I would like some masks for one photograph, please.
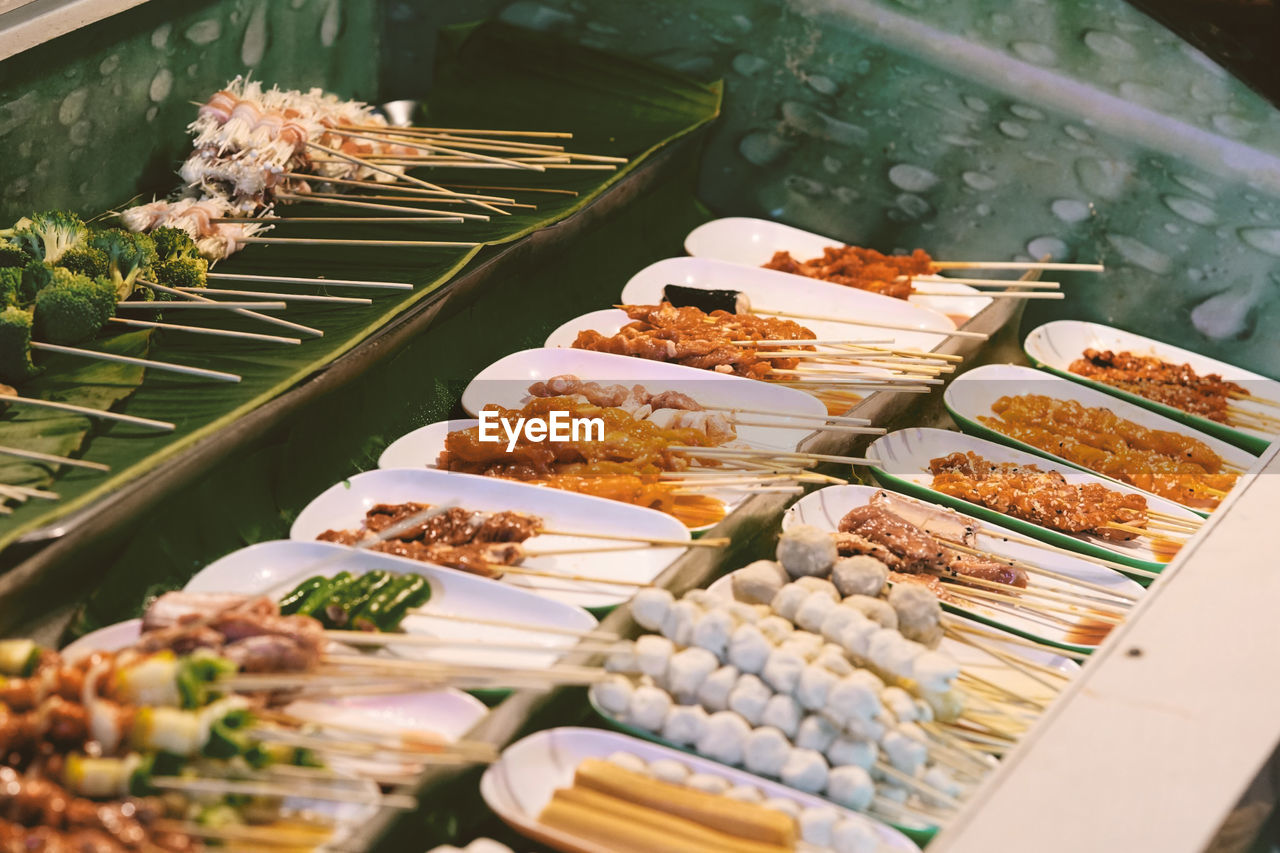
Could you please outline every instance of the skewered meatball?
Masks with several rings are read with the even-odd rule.
[[[826,792],[827,797],[838,804],[857,811],[865,810],[872,801],[875,791],[873,782],[867,771],[860,767],[852,765],[846,765],[832,770],[828,776]]]
[[[825,639],[831,642],[837,642],[846,626],[856,619],[863,618],[861,613],[854,609],[839,606],[832,608],[827,612],[817,630]]]
[[[831,834],[831,845],[835,853],[876,853],[880,848],[879,840],[875,831],[871,826],[861,821],[846,818],[838,822]]]
[[[662,626],[662,634],[680,646],[687,646],[691,644],[693,630],[697,620],[704,611],[691,601],[682,600],[674,603],[669,609]]]
[[[821,792],[826,786],[829,768],[823,754],[811,749],[792,748],[779,776],[783,783],[798,790],[813,793]]]
[[[806,663],[805,659],[799,652],[786,648],[771,649],[760,675],[768,685],[778,692],[789,695],[793,693]]]
[[[649,686],[641,686],[633,692],[628,711],[629,721],[638,727],[650,731],[660,730],[673,703],[670,695],[660,688]]]
[[[856,766],[868,771],[874,764],[879,752],[875,742],[848,737],[839,737],[827,748],[826,753],[829,761],[833,767],[850,766]]]
[[[919,712],[917,704],[913,697],[900,687],[887,687],[881,694],[881,700],[886,709],[900,722],[915,722],[919,717]]]
[[[837,589],[830,581],[825,578],[813,576],[806,576],[795,579],[792,584],[802,588],[810,592],[820,592],[825,594],[830,597],[833,601],[839,603],[841,597]]]
[[[612,675],[594,686],[593,693],[595,700],[600,707],[612,714],[619,715],[627,710],[635,687],[629,679],[621,675]]]
[[[779,563],[769,560],[758,560],[730,575],[734,598],[741,602],[767,604],[771,602],[782,586],[788,582],[789,578],[786,572]]]
[[[680,705],[672,708],[668,713],[662,727],[661,734],[663,738],[677,744],[684,745],[695,743],[702,735],[709,715],[701,705]]]
[[[701,706],[712,712],[726,710],[728,706],[728,697],[738,680],[740,672],[736,666],[727,665],[719,668],[704,680],[697,693],[697,700]]]
[[[710,715],[702,736],[695,746],[699,753],[713,760],[732,765],[741,764],[745,742],[751,731],[751,726],[739,715],[731,711],[721,711]]]
[[[791,527],[780,535],[776,557],[790,577],[813,576],[824,577],[828,576],[834,563],[839,556],[834,539],[826,532],[815,526],[802,524]]]
[[[796,584],[787,584],[781,588],[770,602],[771,609],[779,616],[793,623],[798,609],[811,592]]]
[[[833,808],[827,806],[804,808],[799,821],[799,829],[802,840],[808,844],[820,847],[829,847],[833,830],[840,817],[838,812]]]
[[[815,659],[824,644],[824,640],[820,635],[798,630],[787,637],[779,646],[795,651],[807,660]]]
[[[865,670],[858,670],[841,679],[830,689],[825,712],[832,720],[847,728],[850,722],[857,719],[868,720],[874,719],[883,709],[879,696],[885,685],[873,674]]]
[[[875,598],[879,596],[888,579],[888,567],[878,559],[864,554],[838,559],[833,567],[831,579],[842,596],[862,595]]]
[[[728,661],[744,673],[757,673],[761,671],[774,648],[757,625],[745,624],[738,627],[731,636],[728,648]]]
[[[689,602],[704,610],[710,610],[715,609],[723,605],[726,601],[723,597],[711,592],[706,589],[696,588],[690,590],[684,594],[681,600]]]
[[[880,746],[888,763],[893,767],[911,776],[915,776],[920,769],[926,764],[928,756],[927,746],[903,730],[905,726],[899,726],[886,732],[880,740]]]
[[[769,613],[767,604],[759,605],[754,605],[741,601],[728,601],[721,610],[729,614],[739,623],[757,623],[765,615]],[[761,610],[766,611],[761,614]]]
[[[888,602],[897,614],[898,629],[906,637],[934,649],[940,642],[943,635],[941,606],[936,596],[922,585],[903,583],[894,585],[888,596]]]
[[[835,643],[829,643],[820,648],[817,658],[812,662],[826,669],[838,676],[848,675],[854,671],[854,667],[843,648]]]
[[[720,609],[703,613],[696,621],[693,632],[692,644],[709,652],[718,658],[723,658],[729,639],[737,624],[734,618],[727,610]]]
[[[915,659],[927,651],[924,646],[907,639],[895,630],[882,629],[872,634],[868,643],[867,659],[880,670],[902,678],[912,678]]]
[[[802,718],[804,714],[803,710],[792,696],[780,693],[773,696],[766,705],[762,718],[763,725],[777,728],[790,738],[796,735]]]
[[[684,649],[671,658],[667,670],[667,687],[677,700],[684,704],[693,702],[703,681],[720,666],[718,658],[708,650],[694,646]]]
[[[810,632],[815,632],[819,631],[826,616],[838,607],[836,601],[821,592],[812,592],[797,609],[794,621],[798,627]]]
[[[867,660],[870,637],[882,629],[879,623],[867,617],[859,610],[850,608],[853,618],[846,621],[837,641],[845,652],[857,659]]]
[[[885,601],[867,596],[856,595],[845,598],[843,605],[857,610],[883,627],[889,629],[896,629],[898,624],[896,611]]]
[[[827,750],[834,741],[839,733],[834,724],[824,716],[811,714],[801,722],[795,738],[795,746],[805,749],[811,749],[825,754]]]
[[[773,645],[779,644],[785,641],[795,630],[793,623],[788,619],[778,615],[770,615],[759,620],[755,625]]]
[[[838,679],[836,675],[824,667],[816,663],[805,666],[798,681],[794,695],[798,703],[807,710],[816,711],[825,707],[828,693]]]
[[[948,654],[935,650],[926,650],[914,659],[910,677],[916,682],[925,693],[945,693],[951,689],[952,684],[959,674],[959,663]]]
[[[773,691],[756,676],[751,674],[746,674],[741,676],[728,698],[728,706],[730,710],[736,712],[754,726],[760,724],[766,704],[773,695]]]
[[[750,772],[766,776],[778,776],[791,751],[791,743],[781,730],[770,726],[764,726],[754,730],[748,737],[744,749],[744,765]]]
[[[670,662],[675,654],[675,644],[670,640],[664,637],[656,635],[643,635],[636,640],[634,647],[636,662],[640,671],[660,683],[665,683]]]
[[[675,604],[675,599],[671,592],[662,588],[655,587],[642,589],[635,594],[630,603],[631,614],[634,620],[645,629],[651,631],[660,631],[671,607]]]

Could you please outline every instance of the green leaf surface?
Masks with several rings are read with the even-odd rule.
[[[319,292],[373,296],[373,305],[331,307],[302,303],[287,312],[287,320],[324,330],[324,337],[305,337],[300,345],[255,343],[166,331],[154,333],[150,355],[155,358],[235,373],[243,377],[240,383],[218,383],[152,371],[119,410],[176,424],[175,432],[162,435],[119,424],[93,433],[83,456],[112,466],[111,473],[65,472],[57,478],[58,503],[30,502],[0,522],[0,547],[102,497],[296,385],[444,286],[468,264],[494,251],[489,247],[515,240],[580,210],[639,165],[646,156],[717,117],[721,87],[700,84],[659,69],[500,24],[485,24],[448,32],[440,53],[432,100],[425,108],[432,120],[454,126],[573,131],[572,151],[630,157],[629,163],[615,171],[432,170],[423,176],[436,183],[512,187],[491,192],[538,205],[487,221],[453,225],[280,225],[271,234],[282,237],[356,237],[384,240],[444,240],[482,243],[472,248],[391,248],[276,245],[252,246],[219,266],[216,271],[410,282],[414,291],[351,291],[334,285]],[[170,322],[291,336],[295,333],[249,318],[201,319],[171,311]],[[24,393],[71,394],[78,383],[55,379],[52,372],[22,388]],[[285,213],[331,216],[340,208],[301,203]],[[297,287],[267,282],[258,285],[218,282],[217,287],[278,291]],[[114,347],[124,335],[96,342],[95,346]],[[575,194],[531,192],[548,187]]]

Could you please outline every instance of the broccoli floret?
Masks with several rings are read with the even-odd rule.
[[[19,383],[39,372],[38,368],[32,363],[30,347],[33,320],[31,312],[15,307],[10,307],[0,312],[0,381],[7,383]]]
[[[92,279],[61,269],[56,269],[50,284],[37,293],[34,312],[34,326],[37,337],[41,340],[56,344],[74,345],[92,338],[101,328],[114,309],[115,284],[106,278]],[[106,305],[108,285],[110,288],[110,307]]]
[[[77,215],[65,211],[50,211],[34,214],[18,226],[12,238],[13,242],[21,246],[33,257],[46,263],[55,263],[69,250],[83,244],[88,236],[88,228]]]
[[[15,243],[5,242],[0,242],[0,268],[20,268],[25,266],[30,262],[31,258],[23,248]]]
[[[116,229],[105,229],[91,233],[89,240],[90,245],[105,252],[108,258],[111,278],[115,284],[118,302],[126,299],[133,293],[136,280],[143,272],[156,263],[157,257],[154,241],[147,235]]]
[[[207,283],[208,262],[203,257],[184,257],[162,261],[152,270],[157,283],[173,288],[204,288]],[[158,295],[162,298],[166,295],[162,293]]]
[[[19,291],[19,304],[28,305],[35,299],[38,292],[50,284],[53,277],[55,268],[47,263],[32,263],[23,269]]]
[[[63,254],[56,266],[93,278],[110,275],[110,267],[107,255],[102,250],[85,245],[70,250]]]
[[[21,297],[23,269],[12,268],[0,268],[0,309],[20,304]]]
[[[196,258],[200,257],[198,249],[194,241],[185,230],[167,226],[158,228],[150,232],[150,236],[154,242],[158,258],[162,261],[168,261],[183,258]]]

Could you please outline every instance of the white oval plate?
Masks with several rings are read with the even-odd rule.
[[[1042,701],[1052,701],[1056,694],[1049,695],[1044,685],[976,648],[944,636],[937,649],[946,653],[958,661],[964,671],[999,685],[1019,695]],[[1072,659],[1041,649],[1031,649],[1019,644],[983,637],[980,642],[1012,656],[1021,658],[1053,669],[1072,679],[1080,670],[1080,665]],[[708,588],[708,592],[725,597],[732,597],[732,572],[716,580]],[[991,627],[957,614],[954,619],[989,632]]]
[[[518,832],[562,850],[609,853],[598,846],[542,824],[537,819],[557,789],[571,786],[577,766],[587,758],[605,759],[616,751],[631,753],[648,762],[665,759],[678,761],[693,771],[722,777],[734,786],[745,785],[760,788],[765,797],[792,800],[802,808],[819,807],[836,809],[842,817],[863,822],[877,833],[882,853],[918,853],[919,848],[901,833],[862,814],[835,806],[827,800],[701,757],[615,732],[590,728],[564,727],[537,732],[509,746],[499,761],[488,768],[481,779],[480,790],[486,804],[506,823]]]
[[[311,543],[327,529],[359,529],[368,510],[377,504],[413,502],[455,506],[482,512],[513,510],[539,516],[547,528],[565,531],[683,541],[692,539],[686,526],[664,513],[611,500],[502,479],[419,467],[375,470],[359,474],[326,490],[304,508],[291,527],[290,539]],[[639,544],[573,536],[538,535],[522,543],[531,550],[581,549],[585,553],[529,558],[521,565],[527,568],[648,583],[685,552],[679,547],[634,547]],[[511,574],[504,577],[502,586],[518,586],[546,598],[576,607],[609,607],[628,599],[635,591],[627,586],[569,581]],[[632,550],[588,551],[597,548]]]
[[[784,420],[787,413],[826,418],[826,409],[815,397],[792,388],[673,364],[593,351],[561,348],[539,348],[513,353],[492,364],[473,379],[461,397],[463,409],[475,417],[485,405],[495,404],[510,408],[520,408],[528,398],[530,384],[563,375],[572,375],[584,380],[604,384],[642,385],[648,392],[676,391],[687,394],[701,405],[722,408],[741,408],[777,412],[770,420]],[[751,426],[736,426],[738,438],[735,444],[793,450],[812,433],[804,429]]]
[[[1239,367],[1155,340],[1102,324],[1071,320],[1059,320],[1042,325],[1031,331],[1024,340],[1024,350],[1032,361],[1075,381],[1087,384],[1215,436],[1231,442],[1233,432],[1254,438],[1247,448],[1259,453],[1277,435],[1260,430],[1219,423],[1072,373],[1068,368],[1088,349],[1126,351],[1143,356],[1153,356],[1175,364],[1187,364],[1200,375],[1215,373],[1245,387],[1248,393],[1271,401],[1280,407],[1280,383]],[[1273,417],[1277,415],[1276,409],[1250,400],[1237,400],[1232,404],[1239,409]]]
[[[697,227],[685,238],[685,250],[693,257],[715,259],[746,266],[760,268],[771,259],[776,251],[789,251],[798,261],[822,256],[825,247],[845,245],[842,241],[769,220],[744,217],[731,217],[713,220]],[[941,291],[975,294],[972,298],[935,297],[920,295],[910,296],[910,303],[932,309],[948,316],[971,317],[989,305],[992,299],[981,296],[979,291],[966,285],[929,281],[927,287]],[[832,285],[847,290],[853,290],[840,285]]]
[[[503,583],[435,565],[324,542],[279,540],[256,544],[231,553],[198,572],[184,589],[193,592],[228,592],[279,597],[310,576],[381,569],[394,573],[414,572],[428,579],[433,595],[423,609],[449,615],[560,628],[591,630],[599,623],[585,610]],[[468,664],[538,668],[551,665],[574,641],[574,637],[410,614],[401,625],[406,634],[432,636],[460,642],[466,640],[519,645],[528,649],[486,649],[481,645],[426,647],[393,644],[384,647],[400,656]]]
[[[435,469],[436,460],[444,449],[448,434],[453,431],[473,427],[479,423],[476,419],[459,419],[428,424],[399,438],[386,449],[379,460],[379,468],[384,469],[400,468],[418,470],[424,467]],[[572,495],[647,513],[655,513],[673,521],[685,532],[701,532],[711,529],[715,524],[687,528],[673,517],[662,512],[621,502],[514,481],[443,471],[449,476],[476,477],[480,479],[507,482],[556,494]],[[750,497],[750,493],[742,489],[723,487],[705,490],[705,494],[720,500],[725,504],[725,515],[730,514]],[[629,594],[619,596],[615,594],[609,604],[616,604],[629,598]],[[593,607],[610,605],[589,605]]]
[[[955,323],[942,313],[895,298],[778,271],[740,265],[707,258],[680,257],[658,261],[635,274],[624,287],[621,297],[623,304],[651,305],[660,303],[665,285],[674,284],[705,289],[730,289],[744,292],[756,308],[819,315],[827,320],[794,319],[797,323],[810,329],[821,339],[893,339],[893,346],[900,348],[930,350],[946,339],[942,335],[928,334],[928,330],[954,331]],[[909,326],[922,331],[897,331],[856,324],[859,319]]]
[[[1204,518],[1179,504],[1105,478],[1100,475],[971,435],[948,430],[925,428],[909,428],[878,437],[867,449],[867,456],[880,461],[873,471],[879,479],[882,474],[896,490],[915,489],[914,497],[953,507],[965,513],[987,518],[1058,546],[1075,549],[1106,559],[1119,558],[1137,563],[1139,567],[1158,571],[1168,562],[1158,557],[1145,537],[1122,542],[1103,539],[1089,534],[1072,534],[1048,529],[933,490],[929,464],[931,459],[957,452],[973,452],[993,462],[1037,466],[1040,470],[1058,472],[1071,485],[1097,483],[1117,492],[1143,495],[1151,509],[1199,524]]]
[[[1033,368],[1007,364],[991,364],[975,368],[959,376],[944,391],[944,404],[963,429],[1044,457],[1049,457],[1079,469],[1085,467],[993,430],[978,421],[977,416],[992,416],[992,406],[1001,396],[1035,394],[1062,400],[1073,400],[1085,406],[1106,408],[1119,417],[1152,429],[1170,431],[1201,440],[1227,462],[1247,471],[1257,460],[1254,455],[1145,408],[1082,384]]]
[[[1055,572],[1139,597],[1144,593],[1143,587],[1118,572],[1068,555],[1052,552],[1000,538],[1002,534],[1012,534],[1011,530],[983,521],[977,547],[994,554],[1030,563]],[[807,495],[787,510],[783,517],[783,530],[797,524],[809,524],[828,531],[837,531],[840,520],[853,508],[866,505],[879,489],[871,486],[848,485],[825,487]],[[1024,613],[978,605],[944,605],[975,619],[1012,632],[1071,649],[1090,651],[1098,645],[1071,640],[1071,633],[1055,622]],[[1078,586],[1042,575],[1028,574],[1028,589],[1082,591]]]

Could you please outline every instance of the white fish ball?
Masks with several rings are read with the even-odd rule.
[[[770,725],[757,728],[748,735],[744,748],[744,767],[752,773],[767,776],[778,776],[790,753],[792,746],[785,734],[780,730]]]
[[[760,675],[766,683],[779,693],[792,694],[797,686],[801,674],[806,664],[806,660],[799,652],[784,648],[771,649]]]
[[[824,594],[831,598],[833,602],[840,603],[841,597],[837,589],[830,581],[822,577],[810,576],[796,578],[791,584],[801,587],[810,592],[819,592]]]
[[[882,561],[867,555],[858,555],[839,559],[834,564],[831,577],[832,581],[842,596],[862,595],[875,598],[880,595],[888,579],[888,568]]]
[[[934,712],[932,706],[926,701],[922,699],[915,699],[916,711],[916,720],[922,722],[932,722],[934,719]],[[917,658],[917,666],[919,666],[919,661]]]
[[[695,743],[703,735],[709,714],[701,705],[677,705],[669,711],[662,727],[661,734],[663,738],[677,744],[684,745]]]
[[[937,597],[928,589],[917,584],[903,583],[894,585],[888,596],[887,602],[896,612],[898,620],[898,628],[904,636],[931,648],[935,648],[940,642],[943,635],[941,606]]]
[[[795,738],[795,746],[804,749],[811,749],[825,754],[827,750],[835,740],[839,733],[838,729],[830,720],[823,716],[814,714],[807,717],[801,722]]]
[[[746,674],[741,676],[728,697],[728,709],[737,713],[753,725],[760,725],[766,703],[774,695],[772,690],[753,674]]]
[[[853,764],[832,769],[828,776],[826,792],[827,797],[838,804],[857,811],[865,810],[870,804],[875,794],[874,783],[866,770]]]
[[[618,751],[609,755],[607,759],[608,762],[629,771],[640,774],[648,775],[648,766],[646,761],[637,755],[623,751]]]
[[[819,631],[827,614],[837,609],[837,603],[821,592],[814,592],[808,596],[797,610],[794,620],[797,626],[807,631],[815,632]]]
[[[884,628],[872,635],[868,643],[867,659],[878,669],[902,678],[913,678],[914,660],[928,651],[925,647],[907,639],[895,630]]]
[[[649,731],[659,731],[673,703],[670,695],[660,688],[647,686],[637,688],[633,693],[628,710],[628,718],[632,724]]]
[[[732,787],[730,782],[722,776],[706,773],[697,773],[688,777],[685,783],[690,788],[712,794],[722,794]]]
[[[881,693],[881,700],[887,710],[901,723],[914,722],[918,717],[918,710],[914,698],[901,687],[887,687]]]
[[[888,763],[893,767],[911,776],[915,776],[920,769],[924,767],[928,757],[928,747],[908,734],[894,728],[886,732],[880,741],[880,746]]]
[[[827,643],[821,648],[814,663],[825,668],[838,676],[849,675],[855,668],[845,651],[841,646],[835,643]]]
[[[820,752],[810,749],[793,748],[790,752],[779,776],[783,783],[798,790],[810,793],[820,793],[826,786],[829,768],[825,758]]]
[[[635,642],[634,647],[637,665],[640,671],[660,683],[665,683],[670,662],[675,653],[675,643],[664,637],[650,634],[639,637]]]
[[[728,706],[728,696],[737,682],[741,671],[730,664],[719,668],[709,676],[705,680],[699,688],[696,697],[699,704],[709,711],[713,712],[726,710]]]
[[[837,641],[846,652],[856,658],[866,660],[871,636],[881,629],[880,625],[863,614],[859,611],[851,611],[853,617],[845,625]]]
[[[857,611],[840,606],[833,606],[825,615],[817,630],[825,639],[831,642],[838,642],[840,637],[847,626],[856,620],[863,618]]]
[[[789,584],[782,587],[770,602],[771,609],[779,616],[793,623],[796,612],[800,606],[811,592],[800,586],[793,584]]]
[[[826,750],[827,759],[833,767],[853,765],[868,771],[874,764],[878,756],[878,749],[874,741],[860,739],[849,737],[839,737]]]
[[[798,824],[800,835],[803,841],[809,844],[825,848],[830,846],[833,831],[840,818],[839,812],[834,808],[827,806],[805,808],[802,812]]]
[[[679,646],[687,646],[691,644],[693,630],[697,619],[703,612],[702,608],[687,600],[680,600],[671,606],[663,623],[662,634]]]
[[[815,526],[800,524],[791,527],[782,533],[779,539],[776,555],[778,560],[791,577],[809,576],[827,576],[839,555],[833,537],[825,531]]]
[[[762,670],[774,648],[757,625],[745,624],[737,627],[729,639],[727,661],[743,672],[756,674]]]
[[[792,696],[784,694],[775,694],[766,705],[762,717],[762,724],[777,728],[790,738],[795,736],[804,714],[803,710]]]
[[[952,684],[959,674],[960,670],[959,663],[949,654],[935,650],[926,650],[914,659],[910,675],[926,693],[944,693],[951,689]]]
[[[883,688],[883,683],[873,675],[864,670],[858,670],[836,682],[829,691],[825,712],[834,721],[845,727],[853,719],[873,719],[883,709],[878,695]]]
[[[751,726],[739,715],[731,711],[721,711],[710,715],[702,736],[696,744],[697,751],[704,756],[713,760],[732,765],[741,764],[745,741],[751,730]]]
[[[663,625],[670,608],[675,603],[675,599],[671,592],[659,587],[640,589],[631,600],[630,604],[631,614],[635,621],[643,628],[650,631],[661,631]]]
[[[850,818],[846,818],[838,822],[831,835],[831,845],[835,853],[876,853],[880,848],[880,844],[877,834],[869,823]]]
[[[721,606],[725,603],[726,599],[706,589],[696,588],[688,591],[682,596],[682,600],[693,604],[704,610],[715,609]]]
[[[844,599],[843,606],[855,609],[884,628],[897,629],[897,613],[886,601],[868,596],[862,595],[853,595]]]
[[[634,644],[611,653],[606,659],[605,666],[606,671],[621,673],[634,673],[639,671],[639,665],[635,650]]]
[[[648,767],[650,775],[656,780],[673,784],[684,784],[691,774],[690,769],[682,762],[672,759],[659,759],[649,763]]]
[[[772,644],[776,645],[785,641],[795,630],[794,624],[790,620],[777,615],[769,615],[760,619],[755,625]]]
[[[807,660],[815,659],[824,644],[824,640],[821,635],[798,629],[778,646],[797,651]]]
[[[724,659],[729,638],[737,626],[737,622],[731,613],[726,610],[716,610],[703,613],[695,623],[692,638],[692,645],[705,649],[719,659]]]
[[[720,666],[720,661],[716,656],[706,649],[695,646],[683,649],[671,657],[667,670],[667,687],[677,701],[686,704],[695,701],[698,689],[706,678]]]
[[[802,707],[815,712],[825,707],[828,693],[838,679],[834,673],[818,664],[810,664],[805,666],[801,674],[794,693],[795,698]]]
[[[762,617],[760,610],[754,605],[739,601],[730,601],[722,610],[731,615],[736,623],[757,623]],[[769,612],[766,604],[764,607],[766,614]]]
[[[606,711],[616,716],[624,713],[628,707],[635,688],[630,679],[620,675],[612,675],[592,687],[592,695],[598,705]]]
[[[779,563],[769,560],[758,560],[730,574],[733,597],[741,602],[765,604],[770,603],[789,578],[786,572]]]

